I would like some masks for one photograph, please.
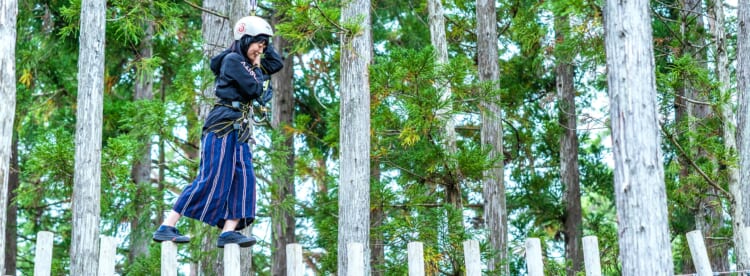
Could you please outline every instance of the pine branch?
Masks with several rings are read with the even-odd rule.
[[[186,3],[192,7],[202,11],[216,16],[226,20],[229,20],[229,17],[221,14],[217,12],[203,8],[204,7],[198,6],[198,5],[187,0],[184,0]]]
[[[350,31],[338,24],[328,17],[320,7],[317,1],[313,1],[313,5],[312,6],[317,10],[318,10],[321,15],[327,22],[341,31],[347,33],[351,32]]]
[[[709,106],[713,106],[714,105],[713,103],[700,101],[693,99],[680,95],[674,95],[677,97],[690,103],[696,104]]]
[[[388,207],[402,209],[406,209],[410,208],[419,207],[438,208],[444,206],[449,203],[442,204],[440,203],[423,203],[419,204],[403,204],[387,205]],[[479,209],[484,208],[484,204],[464,204],[463,207]]]
[[[684,157],[689,163],[707,182],[711,186],[729,198],[733,198],[732,194],[728,192],[722,188],[705,173],[686,152],[679,143],[674,136],[668,133],[662,124],[660,124],[660,129],[664,135],[668,138],[677,149],[680,155]]]

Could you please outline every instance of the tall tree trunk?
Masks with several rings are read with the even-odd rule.
[[[224,268],[223,265],[223,250],[218,249],[216,246],[216,241],[219,235],[218,231],[212,227],[212,229],[206,229],[203,234],[200,246],[201,252],[203,253],[198,261],[198,267],[199,271],[198,275],[213,276],[218,276],[223,275]]]
[[[723,123],[722,128],[722,136],[724,140],[725,150],[728,154],[723,158],[727,160],[735,158],[737,153],[736,128],[736,120],[733,113],[734,108],[730,99],[732,94],[730,83],[729,62],[727,50],[726,36],[724,27],[725,21],[725,13],[723,7],[723,1],[719,0],[709,0],[708,6],[709,10],[709,27],[713,35],[715,48],[716,66],[715,72],[719,83],[720,95],[720,99],[724,99],[718,109]],[[750,263],[747,262],[750,253],[746,251],[748,241],[743,237],[741,230],[742,226],[742,219],[744,211],[742,204],[742,196],[739,179],[740,177],[737,166],[726,166],[726,172],[729,190],[732,195],[730,203],[730,213],[732,218],[734,249],[738,267],[746,269],[750,267]]]
[[[340,159],[338,249],[338,275],[348,275],[349,271],[347,244],[355,242],[364,245],[365,274],[369,275],[370,267],[369,263],[370,189],[370,145],[371,141],[370,112],[369,69],[372,53],[371,18],[370,1],[361,0],[344,1],[341,13],[341,22],[348,24],[356,22],[359,28],[357,32],[346,31],[341,38],[340,127]]]
[[[576,92],[574,88],[574,68],[570,61],[569,54],[558,52],[556,58],[557,62],[556,69],[556,85],[559,107],[559,122],[563,130],[560,143],[560,173],[564,189],[563,198],[565,209],[564,234],[566,259],[572,264],[565,269],[568,276],[573,276],[582,271],[583,257],[581,245],[582,233],[582,214],[578,157],[577,118],[575,98]],[[569,20],[567,16],[557,16],[555,24],[556,41],[564,42],[569,31]]]
[[[4,215],[7,211],[8,202],[7,193],[9,178],[9,162],[12,156],[11,149],[13,127],[15,115],[16,97],[16,80],[15,57],[16,25],[18,9],[18,4],[17,0],[4,0],[0,6],[0,40],[5,42],[0,44],[0,98],[3,102],[0,106],[0,213]],[[6,272],[5,265],[7,243],[15,243],[15,241],[6,240],[6,234],[0,238],[0,273]],[[6,233],[6,217],[0,218],[0,233]]]
[[[291,210],[280,207],[290,205],[282,203],[286,201],[295,199],[294,166],[295,161],[294,146],[294,136],[292,132],[284,131],[289,127],[293,127],[295,98],[294,100],[293,73],[294,60],[292,56],[287,56],[290,43],[280,36],[274,36],[274,46],[284,58],[284,66],[282,70],[272,76],[274,91],[272,117],[271,126],[286,138],[279,151],[287,153],[285,157],[286,161],[284,164],[275,164],[274,173],[273,178],[276,194],[272,196],[271,209],[274,214],[271,216],[273,233],[272,248],[272,275],[287,275],[286,259],[287,255],[286,248],[287,244],[296,242],[295,236],[296,222],[293,204]],[[282,19],[274,17],[273,22],[275,26]]]
[[[693,112],[692,110],[693,106],[688,99],[694,99],[694,92],[688,75],[681,76],[682,81],[676,89],[675,105],[675,124],[677,133],[687,133],[686,129],[691,129],[690,116]],[[680,154],[677,159],[679,164],[679,185],[692,185],[686,181],[690,178],[691,170],[691,156]],[[686,33],[692,25],[688,25],[687,19],[692,13],[686,8],[685,1],[680,1],[678,7],[680,22],[680,40],[688,42]],[[686,273],[695,272],[694,268],[694,264],[688,250],[681,251],[683,260],[681,270]],[[678,140],[684,148],[692,149],[692,140],[689,136]],[[682,45],[680,52],[688,55],[691,53],[690,42]],[[696,224],[701,224],[701,226],[695,226],[702,229],[701,217],[696,214],[693,214],[696,220]],[[693,204],[701,204],[697,202]],[[683,74],[688,74],[684,71]]]
[[[215,13],[202,12],[202,26],[203,48],[204,58],[208,60],[228,47],[232,43],[233,39],[231,30],[235,21],[229,18],[217,16]],[[206,99],[199,104],[199,121],[204,122],[216,98],[215,93],[215,87],[212,85],[207,85],[202,96]],[[202,9],[226,15],[229,10],[230,2],[219,0],[204,0]]]
[[[6,215],[7,220],[5,232],[6,249],[5,256],[5,275],[15,275],[17,267],[17,221],[18,213],[17,215],[16,190],[19,186],[19,176],[18,151],[18,143],[17,136],[13,134],[11,149],[11,153],[7,194],[8,196],[8,207]]]
[[[370,248],[371,252],[371,256],[370,261],[372,265],[371,276],[382,276],[386,275],[386,271],[382,268],[386,265],[385,252],[385,239],[382,228],[385,218],[385,199],[380,190],[375,191],[377,192],[371,193],[372,203],[370,214],[371,220]],[[381,172],[379,167],[380,161],[376,158],[373,162],[371,168],[371,179],[376,187],[382,187],[382,183],[380,181]]]
[[[690,55],[695,52],[691,45],[694,41],[689,39],[689,32],[693,31],[697,23],[693,21],[696,15],[692,9],[694,0],[680,0],[677,8],[680,16],[680,39],[685,42],[681,47],[680,52],[685,55]],[[694,91],[688,76],[682,76],[683,82],[676,88],[677,96],[675,99],[675,121],[680,125],[687,124],[689,116],[693,113],[692,110],[693,106],[688,99],[694,99]],[[685,157],[679,159],[681,167],[680,178],[683,179],[688,177],[689,173],[689,166]]]
[[[500,107],[501,99],[499,93],[492,91],[498,95],[491,100],[481,103],[482,111],[481,140],[483,146],[489,150],[489,157],[493,162],[493,166],[484,172],[483,187],[484,211],[485,220],[489,229],[489,239],[490,247],[494,254],[488,261],[488,269],[495,272],[499,275],[509,275],[509,269],[506,264],[508,255],[507,242],[508,228],[504,178],[503,137],[502,112]],[[477,0],[476,6],[477,20],[477,41],[479,81],[490,83],[493,90],[499,90],[499,61],[497,41],[497,22],[495,0]]]
[[[431,38],[431,43],[435,51],[436,63],[439,70],[448,64],[448,58],[447,41],[445,31],[445,21],[442,0],[428,0],[429,23]],[[450,83],[435,82],[434,86],[438,92],[442,103],[441,108],[437,111],[437,115],[440,119],[445,121],[443,142],[442,140],[444,150],[451,156],[455,155],[457,151],[456,139],[455,122],[452,115],[452,92]],[[448,161],[449,172],[452,176],[446,184],[446,196],[447,202],[453,206],[459,211],[463,209],[459,166],[454,161]],[[446,160],[454,160],[452,157]]]
[[[684,47],[684,54],[691,56],[696,67],[706,67],[707,54],[705,48],[706,43],[704,37],[692,38],[697,36],[691,34],[701,34],[705,33],[704,11],[701,0],[684,0],[682,9],[683,39],[687,43]],[[694,206],[700,206],[695,214],[696,220],[696,229],[700,229],[705,237],[712,237],[717,235],[725,224],[722,207],[718,202],[722,201],[720,194],[716,189],[704,184],[706,197],[698,197]],[[705,241],[712,267],[716,271],[725,271],[729,270],[728,252],[730,247],[724,242],[716,242],[716,239],[709,238]],[[710,105],[685,102],[689,107],[689,115],[697,122],[688,125],[690,132],[696,132],[701,125],[715,116]],[[684,88],[688,97],[699,102],[709,102],[710,98],[707,91],[695,88],[695,77],[687,76],[684,82]],[[688,139],[688,148],[694,148],[692,159],[697,160],[710,160],[716,165],[719,161],[700,145],[692,146],[694,142]],[[690,167],[689,163],[682,166]]]
[[[162,191],[165,189],[166,169],[166,149],[165,138],[163,135],[159,135],[158,148],[158,178],[157,191]],[[166,103],[166,89],[171,86],[171,76],[174,74],[168,70],[164,74],[159,91],[159,97],[162,105]],[[155,217],[153,219],[153,225],[160,225],[160,223],[164,221],[165,209],[162,204],[157,204]],[[158,202],[164,202],[164,194],[159,192]]]
[[[689,101],[695,98],[695,92],[692,86],[691,75],[687,72],[680,72],[682,81],[677,83],[675,102],[675,117],[676,133],[686,133],[689,131],[694,131],[693,124],[690,120],[693,113],[694,105]],[[694,50],[692,46],[695,40],[689,38],[696,28],[695,15],[691,9],[693,0],[680,0],[675,8],[679,15],[680,39],[684,43],[680,46],[679,54],[686,56],[694,57]],[[679,163],[679,185],[689,186],[694,184],[687,181],[690,177],[691,173],[691,167],[690,162],[692,159],[692,151],[687,154],[680,154],[677,159]],[[687,273],[694,272],[694,265],[688,250],[681,251],[683,261],[681,270]],[[684,138],[680,138],[678,141],[684,148],[693,149],[693,140],[688,134]],[[697,212],[693,214],[696,224],[695,228],[701,229],[704,228],[703,217],[698,215]],[[700,202],[693,202],[693,204],[700,204]]]
[[[105,24],[106,0],[83,0],[81,4],[80,48],[78,66],[78,95],[76,123],[76,140],[74,174],[74,182],[72,204],[73,215],[72,236],[70,254],[70,275],[86,275],[98,270],[101,181],[101,164],[103,96],[104,82],[104,66]]]
[[[673,275],[673,268],[667,211],[666,196],[659,131],[654,65],[653,45],[649,0],[620,1],[616,0],[607,0],[604,13],[605,23],[605,42],[606,48],[614,161],[614,174],[620,254],[623,275]]]
[[[233,1],[215,0],[204,0],[202,8],[207,11],[212,11],[219,14],[228,15],[228,17],[221,17],[213,13],[205,12],[202,13],[202,25],[203,49],[206,62],[211,58],[230,46],[233,41],[232,30],[235,22],[240,18],[247,15],[250,10],[250,3],[246,0]],[[204,258],[199,261],[200,275],[221,275],[223,272],[222,254],[206,254]],[[214,86],[209,84],[203,92],[204,100],[199,103],[199,119],[202,123],[206,118],[216,99]],[[210,229],[201,241],[202,243],[201,247],[205,250],[213,250],[219,233]]]
[[[429,23],[431,38],[431,43],[434,49],[436,58],[436,64],[440,67],[448,65],[448,57],[447,42],[445,30],[445,23],[444,12],[441,0],[428,0]],[[455,121],[452,115],[452,105],[451,101],[452,91],[450,83],[444,83],[436,82],[435,86],[440,96],[441,101],[444,103],[443,107],[437,111],[437,115],[447,122],[444,129],[445,133],[443,142],[444,146],[448,153],[452,155],[457,152],[456,140]],[[460,187],[458,187],[458,192],[460,196]]]
[[[129,254],[129,263],[133,263],[137,257],[148,255],[149,244],[151,240],[150,234],[154,227],[151,223],[151,208],[147,208],[153,200],[149,194],[151,183],[151,143],[149,138],[144,139],[144,145],[139,151],[141,156],[135,160],[131,172],[131,176],[137,188],[133,198],[134,203],[136,209],[134,216],[130,222],[131,227],[130,240],[131,244]],[[146,73],[140,72],[136,77],[134,96],[134,101],[149,100],[153,100],[153,74],[149,72]],[[142,41],[141,47],[139,55],[141,59],[150,59],[153,55],[153,47],[154,21],[147,21],[145,28],[145,35]]]
[[[252,246],[247,248],[240,248],[241,267],[240,270],[242,275],[255,275],[255,273],[252,261]],[[253,225],[251,224],[245,228],[240,231],[243,235],[248,236],[252,235]],[[271,274],[274,275],[287,275],[285,274]]]
[[[742,218],[734,218],[738,220],[741,219],[743,223],[737,231],[750,227],[750,185],[750,29],[750,1],[743,0],[738,2],[738,16],[737,55],[737,88],[739,95],[739,104],[737,136],[738,150],[739,157],[740,183],[739,191],[741,191],[741,198],[735,201],[742,206]],[[750,252],[744,252],[744,258],[738,262],[744,270],[750,269]],[[746,246],[737,250],[747,250],[749,246]]]
[[[688,100],[694,98],[693,91],[690,85],[689,76],[684,75],[680,77],[683,81],[679,83],[675,90],[677,96],[674,100],[675,112],[675,124],[677,133],[686,133],[685,129],[690,129],[689,124],[689,117],[692,112],[693,105]],[[680,154],[677,158],[679,165],[679,185],[690,185],[687,181],[690,176],[691,169],[690,161],[691,157]],[[687,18],[692,13],[685,7],[686,1],[680,0],[677,7],[680,20],[680,40],[686,41],[686,32],[689,28]],[[694,264],[688,250],[682,250],[682,266],[681,270],[686,273],[694,272]],[[677,140],[687,149],[692,149],[692,140],[689,136],[686,138]],[[684,54],[690,54],[689,44],[682,44],[680,52]],[[694,215],[697,220],[698,217]]]
[[[441,107],[437,111],[436,115],[441,121],[445,121],[444,132],[444,136],[441,137],[443,149],[448,157],[444,159],[448,169],[444,184],[445,188],[445,199],[446,203],[453,207],[452,210],[446,210],[445,220],[447,233],[449,237],[463,237],[465,230],[462,222],[463,216],[463,208],[461,182],[461,173],[455,157],[457,152],[455,122],[453,118],[452,101],[452,93],[451,86],[449,82],[444,83],[439,81],[434,83],[436,90],[440,97]],[[445,32],[445,20],[442,0],[428,0],[429,25],[431,38],[431,43],[434,49],[437,68],[435,70],[441,70],[449,63],[448,56],[448,44]],[[454,260],[454,268],[459,266]]]

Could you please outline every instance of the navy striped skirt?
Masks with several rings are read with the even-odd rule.
[[[226,220],[239,219],[239,222],[235,230],[240,230],[254,221],[256,198],[255,176],[252,163],[252,153],[248,143],[238,143],[237,138],[237,131],[232,131],[222,137],[217,136],[214,132],[204,132],[202,143],[202,149],[198,175],[194,181],[184,189],[176,201],[173,210],[184,216],[199,220],[207,224],[221,228]]]

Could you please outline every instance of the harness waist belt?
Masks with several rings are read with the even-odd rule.
[[[253,110],[252,103],[244,104],[238,101],[232,101],[227,104],[227,101],[219,100],[214,106],[215,109],[220,106],[227,107],[242,113],[241,117],[231,120],[220,121],[206,127],[207,131],[214,132],[218,136],[223,138],[232,131],[234,130],[238,131],[238,142],[245,143],[252,140],[253,128],[252,118]]]

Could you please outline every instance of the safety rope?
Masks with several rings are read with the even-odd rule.
[[[255,0],[251,0],[250,3],[250,15],[254,16],[256,15],[257,5],[257,1]]]
[[[254,117],[253,115],[253,120],[254,120],[256,124],[260,124],[267,120],[268,116],[268,109],[264,100],[268,97],[271,92],[272,94],[270,87],[270,78],[267,78],[263,83],[263,91],[259,99],[262,99],[259,102],[260,119],[256,119],[255,115]],[[262,67],[261,70],[265,71]]]
[[[739,275],[743,275],[741,276],[750,275],[750,270],[741,270],[739,271],[732,271],[716,272],[712,272],[712,275],[722,275],[740,273],[744,273],[742,274],[736,274]],[[691,273],[693,274],[679,274],[674,276],[696,276],[699,274],[695,273]]]

